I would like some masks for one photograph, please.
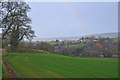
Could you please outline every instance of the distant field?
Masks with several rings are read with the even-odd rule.
[[[86,45],[83,43],[79,44],[70,44],[69,47],[70,47],[79,47],[77,48],[82,47]],[[65,45],[65,48],[67,48],[68,46],[69,45]]]
[[[45,51],[43,50],[34,49],[32,50],[39,51]]]
[[[104,59],[86,58],[78,58],[65,56],[61,55],[51,54],[28,54],[12,53],[8,53],[13,55],[15,55],[8,59],[7,59],[13,66],[14,68],[20,72],[23,76],[27,78],[27,77],[32,78],[114,78],[118,77],[118,61],[113,59]]]
[[[58,43],[54,42],[52,43],[49,44],[55,45]]]

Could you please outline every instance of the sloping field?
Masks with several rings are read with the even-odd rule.
[[[3,78],[7,78],[7,76],[4,68],[2,64],[2,76]]]
[[[78,58],[65,56],[61,55],[51,54],[26,54],[14,53],[10,53],[10,54],[14,55],[6,60],[15,68],[15,70],[14,70],[16,74],[20,77],[18,73],[19,72],[21,74],[25,77],[23,78],[65,78],[63,77],[68,78],[114,78],[118,77],[118,61],[114,59],[104,59],[86,58]],[[17,73],[16,71],[15,71],[16,69],[17,70]]]

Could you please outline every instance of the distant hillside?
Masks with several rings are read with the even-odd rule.
[[[36,38],[32,41],[49,41],[62,40],[77,40],[81,38],[81,36],[77,37],[61,37],[47,38]],[[113,38],[118,37],[118,33],[116,32],[114,33],[107,33],[97,34],[85,35],[82,37],[88,37],[93,36],[97,37],[101,36],[104,37],[108,37]]]
[[[83,37],[88,37],[92,36],[99,37],[99,36],[112,38],[118,37],[118,33],[116,32],[112,33],[106,33],[98,34],[86,35]],[[120,36],[119,35],[119,37],[120,37]]]
[[[82,38],[80,37],[56,37],[54,38],[37,38],[33,40],[36,41],[49,41],[62,40],[76,40]]]

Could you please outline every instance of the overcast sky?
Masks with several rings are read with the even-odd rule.
[[[35,34],[37,37],[38,38],[43,38],[60,37],[72,37],[81,36],[89,34],[94,34],[112,32],[117,32],[118,30],[118,9],[118,3],[112,2],[91,2],[70,2],[72,3],[64,2],[30,2],[32,3],[28,3],[31,8],[31,10],[28,14],[29,16],[32,20],[32,25],[34,31],[35,29]]]

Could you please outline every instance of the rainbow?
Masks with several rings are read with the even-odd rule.
[[[76,24],[76,26],[78,26],[81,34],[83,34],[88,31],[87,30],[85,27],[85,24],[80,17],[80,16],[71,4],[67,2],[65,2],[66,8],[66,9],[68,12],[68,14],[69,12],[73,20]]]

